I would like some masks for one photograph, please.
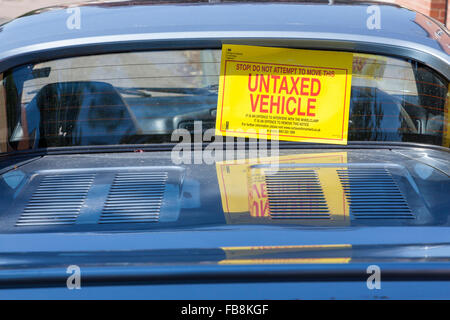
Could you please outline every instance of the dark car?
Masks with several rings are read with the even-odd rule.
[[[0,299],[57,298],[243,299],[450,298],[450,201],[449,36],[447,28],[422,14],[397,6],[373,2],[321,1],[295,2],[153,3],[126,1],[51,8],[35,11],[0,26]],[[240,85],[246,85],[252,94],[248,117],[257,128],[277,129],[280,136],[232,132],[234,117],[243,112]],[[330,118],[319,128],[322,119],[342,112],[341,118]],[[255,63],[246,58],[247,51],[260,59]],[[281,79],[272,88],[266,80]],[[255,64],[263,69],[254,74]],[[235,73],[226,73],[231,64]],[[275,90],[280,100],[272,100]]]

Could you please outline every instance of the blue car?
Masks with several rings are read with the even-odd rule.
[[[376,2],[312,1],[303,2],[214,2],[159,3],[130,1],[52,7],[34,11],[0,26],[0,299],[380,299],[450,299],[450,142],[449,66],[450,38],[448,29],[432,18],[399,6]]]

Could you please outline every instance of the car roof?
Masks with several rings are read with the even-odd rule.
[[[429,65],[440,71],[449,79],[450,73],[448,69],[450,47],[448,31],[441,24],[417,12],[395,5],[371,2],[321,1],[271,3],[267,2],[245,2],[205,3],[201,1],[174,3],[166,0],[164,4],[144,1],[123,1],[119,2],[78,4],[79,11],[71,6],[52,7],[34,11],[0,26],[0,72],[10,67],[39,59],[49,59],[73,55],[137,49],[132,44],[139,44],[139,49],[146,49],[144,43],[162,41],[174,43],[184,40],[197,42],[197,48],[206,45],[200,41],[216,41],[214,45],[220,47],[218,42],[232,42],[244,39],[255,44],[265,44],[264,40],[273,40],[272,45],[292,46],[293,41],[304,41],[293,46],[301,47],[345,50],[395,55],[412,58]],[[373,15],[379,13],[379,27],[373,27]],[[79,25],[73,23],[78,11],[80,16]]]

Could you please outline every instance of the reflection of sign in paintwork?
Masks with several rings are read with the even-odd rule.
[[[347,136],[352,70],[352,53],[275,48],[234,45],[224,45],[222,49],[222,57],[216,125],[216,134],[254,138],[275,138],[271,132],[276,129],[277,139],[284,140],[323,143],[347,144]]]
[[[334,244],[330,245],[301,245],[279,246],[261,246],[239,247],[222,247],[227,258],[219,262],[219,264],[230,265],[257,264],[308,264],[315,263],[319,264],[342,263],[347,263],[351,260],[350,255],[352,247],[350,244]]]
[[[269,202],[268,199],[267,188],[265,180],[265,176],[259,172],[258,174],[254,174],[254,170],[249,169],[248,172],[248,205],[249,211],[251,216],[256,217],[266,217],[270,216]]]
[[[260,218],[260,222],[266,218],[270,218],[270,210],[264,169],[257,166],[259,165],[270,164],[274,159],[269,158],[249,159],[242,161],[227,161],[219,163],[216,166],[221,195],[223,209],[225,213],[228,223],[244,223],[248,222],[250,218]],[[344,192],[336,170],[340,168],[339,166],[334,167],[321,167],[319,164],[346,164],[347,160],[347,152],[337,152],[335,153],[314,153],[280,156],[278,160],[281,165],[294,164],[317,164],[314,169],[317,173],[317,177],[322,189],[330,215],[330,219],[325,220],[305,221],[301,222],[305,224],[321,225],[334,224],[344,225],[349,223],[348,213],[349,215],[348,204],[344,196]],[[269,220],[269,223],[277,223],[273,220]],[[299,168],[298,170],[303,170],[306,168]]]
[[[246,259],[226,260],[220,261],[219,264],[228,265],[237,265],[260,264],[335,264],[348,263],[351,259],[347,257],[348,258],[296,258],[274,259]]]

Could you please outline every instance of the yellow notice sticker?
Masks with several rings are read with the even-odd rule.
[[[262,138],[320,143],[347,144],[348,124],[352,70],[352,53],[235,45],[223,45],[218,100],[216,127],[216,134],[230,136],[254,138]]]

